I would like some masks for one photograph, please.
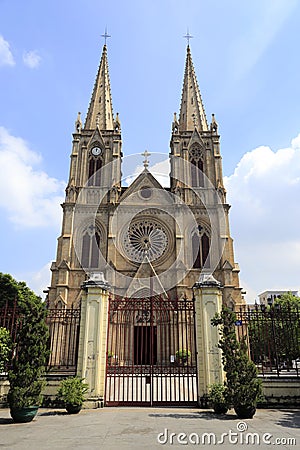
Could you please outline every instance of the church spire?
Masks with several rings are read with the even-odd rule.
[[[85,123],[85,129],[94,129],[98,126],[101,131],[114,129],[113,120],[113,113],[111,93],[110,84],[106,44],[104,43],[102,55],[96,79]]]
[[[204,108],[193,64],[189,44],[187,47],[187,52],[185,70],[182,93],[179,122],[179,131],[192,131],[196,128],[200,131],[208,131],[208,126]]]

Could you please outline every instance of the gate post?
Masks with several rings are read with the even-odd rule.
[[[204,402],[204,397],[208,391],[208,386],[214,383],[222,383],[224,379],[224,374],[221,356],[221,350],[218,348],[219,336],[217,327],[211,326],[211,320],[216,313],[220,313],[222,308],[222,288],[220,283],[210,274],[202,274],[199,281],[193,287],[195,300],[196,328],[197,361],[198,379],[198,403],[202,406]]]
[[[78,376],[84,378],[89,385],[89,396],[88,400],[95,402],[89,405],[89,407],[102,407],[105,392],[106,370],[106,355],[107,337],[108,315],[108,284],[104,279],[103,272],[92,274],[89,280],[85,281],[82,285],[81,315],[77,369]]]

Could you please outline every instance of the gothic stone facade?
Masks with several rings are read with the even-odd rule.
[[[226,193],[223,182],[218,126],[214,116],[208,124],[192,60],[190,46],[187,47],[186,61],[179,118],[174,114],[170,147],[170,187],[163,188],[148,168],[147,152],[145,153],[144,170],[128,187],[123,186],[121,173],[122,155],[121,123],[118,115],[113,113],[106,44],[104,47],[84,126],[79,113],[75,124],[69,178],[63,210],[62,232],[58,240],[56,261],[51,264],[52,279],[48,294],[49,307],[68,308],[79,305],[82,294],[81,284],[94,273],[102,272],[114,293],[129,297],[144,297],[161,293],[173,296],[191,298],[193,285],[211,274],[222,284],[223,303],[231,307],[244,303],[239,283],[239,269],[234,260],[233,242],[230,235],[228,214],[230,206],[226,203]]]

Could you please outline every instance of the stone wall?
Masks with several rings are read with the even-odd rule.
[[[263,391],[265,398],[265,402],[261,404],[261,407],[274,407],[278,408],[283,407],[300,407],[300,379],[289,377],[275,378],[265,377],[263,380]]]

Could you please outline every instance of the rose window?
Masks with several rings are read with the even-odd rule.
[[[132,261],[141,263],[149,260],[154,261],[161,257],[165,253],[168,243],[168,237],[162,225],[154,220],[148,219],[150,220],[145,219],[140,221],[131,223],[126,232],[123,239],[123,246],[126,254]]]

